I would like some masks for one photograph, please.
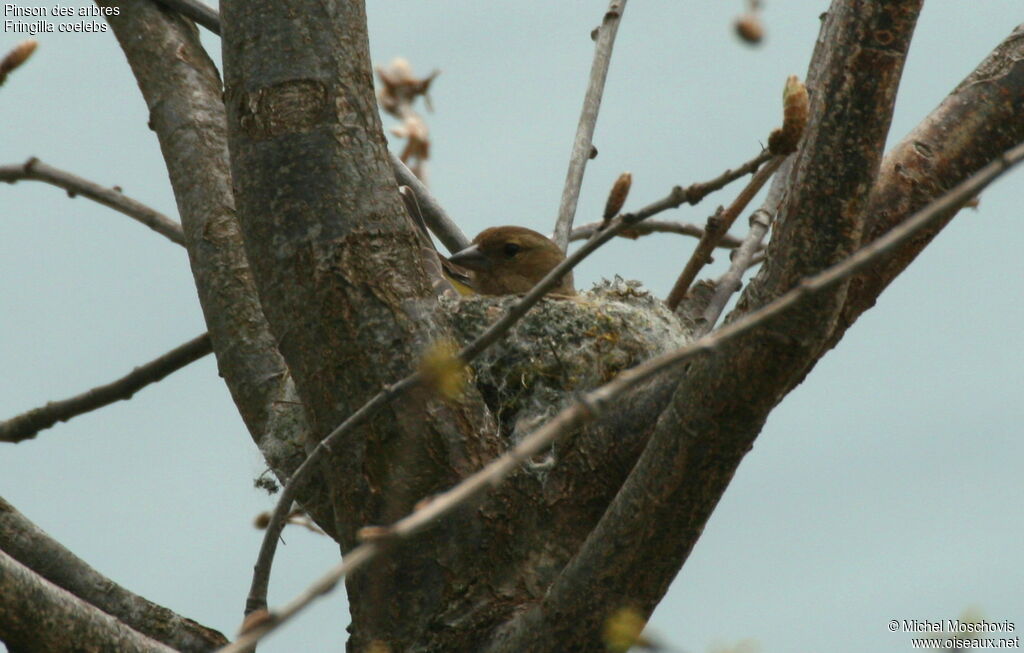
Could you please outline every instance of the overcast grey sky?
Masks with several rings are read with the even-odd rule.
[[[751,638],[765,651],[911,651],[910,634],[888,630],[890,619],[948,619],[973,606],[988,618],[1024,627],[1024,446],[1021,225],[1024,171],[1017,170],[983,195],[980,208],[958,217],[772,415],[649,627],[664,642],[691,653]],[[0,452],[0,495],[106,575],[150,599],[231,635],[239,620],[260,535],[249,523],[272,502],[251,483],[264,468],[209,357],[126,401],[74,420]],[[546,232],[553,222],[592,53],[590,35],[606,2],[369,0],[371,47],[376,64],[404,55],[418,71],[443,70],[433,87],[431,181],[436,195],[469,234],[495,224],[519,223]],[[120,215],[37,182],[0,186],[0,419],[110,380],[204,330],[184,250]],[[737,42],[729,29],[741,1],[633,1],[624,14],[595,139],[601,155],[588,166],[578,220],[598,218],[608,186],[623,169],[633,171],[630,209],[662,196],[674,185],[706,179],[751,157],[779,119],[781,89],[787,74],[804,75],[826,1],[797,0],[766,2],[766,42],[756,50]],[[109,33],[40,35],[36,55],[0,89],[0,164],[32,157],[111,186],[176,217],[175,205],[146,110],[123,56]],[[892,141],[899,139],[1023,19],[1020,0],[929,0],[918,26],[893,122]],[[694,241],[666,235],[614,243],[575,272],[579,288],[615,274],[639,280],[664,297]],[[285,602],[336,559],[336,548],[324,538],[289,529],[272,578],[271,604]],[[343,650],[344,597],[336,593],[259,648],[266,652]],[[666,217],[700,222],[736,191],[731,189]],[[24,36],[2,33],[0,50],[8,50]],[[203,38],[219,62],[219,39],[208,35]]]

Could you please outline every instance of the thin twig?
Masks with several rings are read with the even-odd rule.
[[[703,236],[704,230],[695,224],[676,221],[664,221],[646,220],[620,233],[619,237],[634,239],[655,233],[671,233],[699,238]],[[586,240],[606,224],[602,222],[593,222],[574,227],[570,236],[570,241]],[[718,242],[717,247],[731,249],[738,247],[742,241],[735,237],[727,234]]]
[[[59,421],[67,421],[77,416],[130,397],[141,388],[158,381],[212,352],[209,333],[203,334],[136,368],[126,376],[67,399],[55,401],[0,422],[0,441],[16,443],[33,438],[41,431],[51,427]],[[11,184],[21,180],[42,181],[64,189],[70,196],[81,195],[129,216],[183,247],[185,243],[181,225],[163,214],[111,188],[107,188],[63,170],[52,167],[33,157],[23,164],[0,166],[0,180]]]
[[[417,201],[418,208],[425,221],[430,229],[451,253],[460,251],[471,245],[469,240],[454,221],[452,220],[423,183],[401,160],[398,156],[389,151],[389,158],[398,184],[410,187]]]
[[[0,423],[0,441],[16,443],[36,436],[40,431],[51,427],[59,421],[67,421],[74,417],[121,400],[127,400],[144,387],[161,380],[172,373],[205,356],[212,351],[209,335],[205,333],[136,368],[118,380],[92,389],[71,398],[51,402]]]
[[[736,180],[756,171],[774,156],[769,150],[764,149],[759,154],[735,169],[729,169],[710,181],[694,183],[682,190],[685,195],[684,202],[694,206],[707,195],[722,188]]]
[[[160,4],[168,8],[178,12],[205,27],[215,34],[220,35],[221,29],[219,17],[219,13],[214,9],[197,0],[155,0]]]
[[[698,336],[710,332],[716,323],[733,293],[740,289],[743,274],[753,265],[754,258],[763,250],[762,242],[767,234],[784,196],[786,187],[785,178],[792,161],[791,157],[779,171],[763,203],[751,216],[749,222],[751,228],[740,246],[732,252],[729,270],[715,283],[715,290],[703,314],[703,319],[699,327]]]
[[[684,297],[699,272],[707,262],[719,238],[728,232],[734,221],[761,188],[771,177],[786,158],[786,156],[773,156],[766,165],[759,169],[733,202],[725,211],[709,220],[708,227],[676,282],[666,301],[667,306],[674,311]]]
[[[59,421],[66,421],[119,400],[129,398],[142,387],[156,382],[212,352],[208,332],[196,338],[137,368],[127,376],[70,398],[49,403],[16,416],[0,423],[0,441],[16,443],[33,438],[41,431],[51,427]],[[185,243],[181,225],[163,214],[117,191],[31,158],[26,163],[0,166],[0,181],[12,183],[22,180],[42,181],[64,189],[72,196],[81,195],[133,218],[183,247]],[[469,242],[423,185],[393,153],[390,159],[397,178],[410,185],[420,201],[423,216],[439,239],[453,252],[468,246]]]
[[[184,245],[184,237],[181,225],[167,216],[123,194],[117,189],[104,187],[86,179],[48,165],[33,157],[22,164],[0,166],[0,181],[12,183],[22,180],[42,181],[64,189],[70,196],[81,195],[124,214],[134,219],[180,245]]]
[[[0,612],[3,616],[3,640],[6,650],[19,652],[30,651],[96,651],[103,650],[144,651],[148,653],[175,653],[181,650],[169,647],[133,629],[94,606],[47,581],[33,570],[27,568],[0,549]],[[204,647],[195,650],[208,650]]]
[[[686,187],[674,186],[666,196],[632,215],[641,216],[633,220],[631,225],[617,234],[629,238],[652,232],[661,231],[704,237],[704,230],[697,226],[679,222],[659,221],[648,221],[647,218],[663,211],[677,208],[684,204],[696,205],[711,193],[719,190],[734,181],[757,170],[762,164],[773,157],[766,149],[756,156],[735,169],[728,169],[715,178],[706,181],[693,183]],[[572,240],[588,238],[592,235],[595,229],[603,228],[604,222],[584,224],[573,231]],[[739,246],[741,240],[724,233],[719,242],[719,246],[728,248]],[[577,229],[582,235],[577,237]]]
[[[496,487],[526,460],[540,452],[561,436],[594,419],[621,394],[666,369],[704,353],[712,352],[724,344],[750,332],[813,294],[827,289],[871,265],[931,223],[975,196],[991,182],[1024,159],[1024,144],[1020,144],[875,241],[865,246],[846,259],[809,278],[760,309],[747,314],[675,351],[664,354],[623,372],[610,382],[584,395],[510,450],[452,488],[418,504],[418,509],[390,526],[374,529],[375,536],[349,552],[343,561],[332,568],[292,601],[270,615],[268,619],[222,649],[219,653],[240,653],[281,625],[314,600],[334,588],[341,578],[364,565],[382,552],[391,541],[408,537],[438,523],[441,518],[490,488]],[[554,283],[554,272],[544,279]]]
[[[704,311],[697,333],[702,335],[711,331],[721,314],[733,293],[739,290],[743,273],[748,269],[750,261],[759,248],[770,227],[772,214],[760,208],[750,216],[750,228],[742,244],[732,252],[729,269],[715,283],[715,290]]]
[[[595,50],[589,81],[573,146],[568,170],[554,230],[554,241],[564,252],[567,247],[586,165],[591,156],[593,135],[600,106],[614,42],[626,0],[612,0],[597,31]]]

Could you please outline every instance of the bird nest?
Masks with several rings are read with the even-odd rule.
[[[516,324],[505,337],[475,359],[472,364],[475,385],[499,423],[502,434],[511,445],[517,442],[572,401],[575,396],[607,382],[623,371],[659,354],[678,348],[689,340],[688,331],[663,303],[644,290],[639,283],[616,278],[613,282],[606,280],[572,298],[544,299]],[[504,314],[519,298],[515,296],[492,297],[474,296],[442,299],[442,308],[447,314],[462,345],[468,343]]]

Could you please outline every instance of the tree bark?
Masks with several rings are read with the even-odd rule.
[[[131,629],[113,617],[42,578],[0,550],[0,639],[12,653],[173,653],[173,649]]]
[[[305,411],[294,390],[294,384],[263,315],[237,223],[227,151],[227,129],[220,76],[199,40],[193,24],[151,2],[97,1],[98,6],[118,6],[119,12],[106,17],[128,60],[150,112],[150,126],[157,134],[178,207],[198,294],[218,362],[218,368],[255,443],[278,478],[286,481],[304,458],[308,427]],[[315,491],[324,483],[313,483],[302,499],[303,506],[326,532],[334,534],[331,510],[325,493]]]
[[[364,9],[361,2],[273,1],[223,2],[222,11],[225,87],[232,171],[242,231],[264,312],[310,416],[314,437],[319,440],[383,387],[414,371],[425,347],[449,336],[443,320],[432,313],[434,296],[420,263],[418,242],[406,217],[389,162],[372,87]],[[412,510],[417,500],[452,485],[501,451],[495,427],[479,397],[445,403],[420,388],[397,399],[335,452],[324,475],[334,508],[335,529],[343,551],[355,546],[359,528],[391,522]],[[400,651],[422,642],[436,612],[460,603],[466,586],[482,573],[488,562],[465,555],[464,542],[437,532],[347,580],[353,618],[351,648],[361,650],[377,639]],[[468,509],[455,520],[468,534],[481,530],[480,516]]]

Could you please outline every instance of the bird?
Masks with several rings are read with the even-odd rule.
[[[402,186],[399,190],[407,209],[407,216],[412,223],[419,243],[422,264],[432,279],[432,288],[438,297],[455,290],[461,296],[523,294],[530,290],[565,258],[561,249],[549,238],[528,228],[516,226],[503,226],[486,229],[474,238],[471,245],[446,258],[437,250],[414,194],[408,187]],[[572,271],[568,271],[548,294],[555,296],[575,296]]]
[[[553,269],[565,259],[563,252],[552,240],[533,230],[518,226],[500,226],[486,229],[476,236],[470,246],[448,257],[449,263],[467,269],[469,273],[454,280],[464,284],[478,294],[491,296],[527,293]],[[576,294],[572,272],[568,271],[548,293],[557,296],[572,296]],[[449,265],[445,272],[451,278]]]

